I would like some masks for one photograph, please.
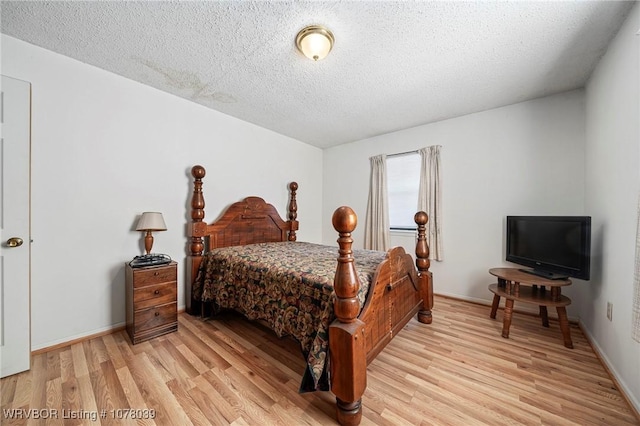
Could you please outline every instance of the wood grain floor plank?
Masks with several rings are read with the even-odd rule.
[[[112,362],[116,371],[121,368],[126,366],[126,362],[118,344],[117,343],[113,333],[102,337],[102,341],[106,352],[105,355],[106,359],[110,359]],[[91,339],[94,340],[99,340],[97,339]]]
[[[198,376],[200,372],[183,354],[174,343],[170,340],[165,338],[162,342],[165,351],[169,358],[173,360],[183,373],[185,377],[192,378]]]
[[[194,320],[194,322],[188,321],[189,318],[185,315],[181,315],[179,318],[179,323],[181,326],[178,331],[178,332],[187,345],[194,353],[200,359],[210,368],[218,367],[224,369],[230,367],[231,365],[226,359],[218,354],[216,350],[208,345],[210,339],[202,333],[195,323],[198,319]]]
[[[60,368],[60,377],[63,383],[68,380],[72,377],[74,377],[75,372],[73,362],[73,356],[71,346],[59,352]]]
[[[153,359],[153,362],[157,362],[162,365],[162,371],[166,372],[164,381],[167,383],[171,381],[177,380],[181,382],[183,387],[188,387],[191,382],[187,380],[198,375],[197,371],[191,367],[188,363],[186,363],[188,371],[183,368],[182,355],[177,351],[175,351],[181,359],[176,359],[169,351],[167,347],[164,343],[165,339],[156,339],[152,342],[155,352]],[[192,372],[196,372],[193,374],[189,374]]]
[[[279,338],[261,324],[248,321],[238,314],[224,313],[212,320],[180,314],[178,331],[133,346],[125,332],[121,331],[36,355],[32,358],[32,370],[0,380],[2,409],[61,409],[95,412],[120,409],[154,410],[154,418],[134,419],[115,419],[112,415],[89,422],[50,418],[45,421],[0,419],[1,424],[56,425],[76,424],[131,425],[335,425],[335,397],[329,392],[297,393],[305,363],[297,343],[289,338]],[[368,367],[368,388],[363,397],[363,426],[380,425],[492,425],[640,425],[640,421],[604,367],[578,326],[570,325],[574,349],[564,347],[557,319],[550,318],[550,328],[543,327],[540,318],[526,313],[514,312],[509,339],[501,338],[501,308],[495,320],[489,318],[490,307],[437,296],[431,326],[411,320]]]
[[[32,386],[33,376],[27,372],[18,374],[14,395],[12,403],[13,408],[18,408],[26,406],[29,406],[29,401],[31,400]]]
[[[96,346],[93,343],[96,339],[89,340],[85,341],[73,346],[81,346],[84,353],[84,355],[87,372],[94,372],[100,370],[100,362],[97,355],[91,346]],[[76,356],[79,354],[71,352]],[[85,375],[83,374],[79,374],[76,372],[77,375]]]
[[[31,390],[31,396],[29,404],[29,407],[40,407],[44,408],[46,404],[46,380],[44,380],[47,376],[47,361],[46,357],[34,357],[31,364],[31,375],[32,379]]]
[[[496,424],[509,424],[515,421],[519,424],[526,425],[534,425],[539,422],[539,418],[535,413],[525,410],[519,410],[515,411],[514,409],[520,402],[517,395],[506,396],[493,386],[487,386],[466,376],[456,374],[448,370],[440,370],[436,373],[440,380],[439,388],[443,389],[466,400],[471,399],[476,407],[475,409],[482,412],[485,420],[487,416],[496,418]]]
[[[122,408],[133,408],[137,410],[149,410],[149,407],[139,391],[138,385],[135,381],[128,366],[125,366],[115,370],[124,392],[128,404]],[[135,420],[137,425],[152,426],[156,424],[153,416],[149,415]]]
[[[90,377],[89,375],[85,375],[77,378],[78,392],[81,398],[80,408],[85,411],[91,413],[99,413],[98,406],[94,395]],[[91,422],[92,425],[96,425],[101,424],[101,420],[98,416],[97,419]]]
[[[205,375],[218,391],[228,401],[235,411],[239,413],[241,417],[253,424],[275,424],[275,418],[269,415],[268,409],[272,403],[271,399],[253,386],[247,384],[243,377],[233,366],[223,371],[212,369]],[[225,392],[220,392],[222,388]],[[238,383],[239,380],[242,384]]]
[[[87,347],[90,345],[90,341],[86,341],[88,342],[78,343],[71,346],[71,351],[73,366],[74,373],[74,377],[82,376],[90,374],[88,369],[87,360],[84,349],[84,343],[87,343]]]
[[[153,420],[159,425],[163,425],[167,417],[162,406],[152,389],[154,385],[152,380],[149,380],[144,364],[143,355],[138,356],[127,357],[127,371],[123,371],[122,367],[118,372],[123,387],[132,380],[136,387],[129,385],[127,388],[130,405],[129,407],[135,409],[147,409],[154,410]],[[131,375],[124,379],[121,377]]]
[[[19,375],[16,374],[8,377],[0,381],[0,406],[5,407],[11,403],[15,398],[15,394],[16,386]]]
[[[71,415],[71,413],[79,413],[82,406],[76,377],[72,377],[62,383],[62,414],[65,419],[65,425],[82,425],[84,421],[76,416]]]
[[[139,367],[143,372],[143,376],[146,383],[148,383],[148,392],[153,394],[155,403],[148,408],[154,408],[159,415],[155,422],[161,424],[181,425],[185,426],[192,425],[191,421],[177,401],[167,386],[162,373],[157,369],[158,365],[152,362],[148,354],[144,353],[139,356]]]
[[[117,407],[113,403],[111,396],[107,387],[107,380],[104,376],[101,369],[89,374],[90,379],[96,404],[101,410],[103,409],[109,412],[113,412]],[[115,424],[113,419],[110,417],[101,421],[104,426],[105,425]]]
[[[128,334],[125,332],[116,333],[111,335],[113,338],[121,353],[123,358],[126,359],[134,356],[135,355],[132,349],[133,345],[132,346]]]
[[[219,388],[216,383],[205,377],[206,373],[194,379],[195,386],[189,392],[192,398],[206,417],[214,424],[230,424],[237,420],[241,415],[232,407],[235,403],[230,396],[225,394],[226,387],[222,386],[222,395],[218,390]]]
[[[45,385],[46,393],[46,410],[56,410],[57,412],[61,412],[63,403],[62,390],[62,382],[61,377],[56,377],[55,379],[47,380]],[[63,420],[61,417],[51,416],[45,422],[47,426],[57,426],[63,424]],[[31,407],[36,409],[40,409],[40,407]]]
[[[58,377],[61,377],[60,359],[59,354],[61,350],[57,349],[58,350],[53,350],[45,354],[47,361],[47,380],[52,380]]]
[[[187,362],[197,371],[199,375],[205,372],[210,368],[185,344],[177,337],[177,333],[174,333],[169,336],[169,340],[174,347],[179,351]]]
[[[96,371],[101,368],[102,363],[108,360],[113,364],[117,361],[117,358],[112,358],[108,352],[105,344],[104,339],[91,339],[91,340],[82,342],[82,346],[88,371]]]
[[[127,408],[128,406],[126,395],[112,362],[109,359],[99,364],[101,365],[102,375],[105,380],[104,382],[109,393],[111,401],[115,409]]]
[[[183,386],[183,383],[176,380],[167,381],[167,386],[173,394],[177,401],[184,410],[187,415],[194,426],[209,426],[212,424],[208,418],[204,415],[188,392],[190,388],[189,386]]]

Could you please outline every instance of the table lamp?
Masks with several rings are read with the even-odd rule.
[[[167,229],[166,225],[163,218],[162,214],[158,212],[144,212],[141,216],[137,224],[136,229],[138,231],[147,231],[144,239],[145,245],[146,255],[150,254],[153,244],[153,240],[152,231],[166,231]]]

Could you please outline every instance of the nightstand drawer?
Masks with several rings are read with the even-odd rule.
[[[165,324],[172,323],[177,321],[177,308],[176,303],[170,303],[154,307],[144,310],[134,312],[135,331],[136,333],[153,328],[161,326]]]
[[[135,269],[133,272],[134,279],[133,280],[133,287],[136,288],[143,287],[149,285],[153,285],[165,282],[176,281],[177,279],[177,272],[175,267],[169,266],[164,267],[158,267]]]
[[[134,305],[136,310],[140,310],[148,308],[148,307],[162,305],[171,302],[177,302],[176,285],[175,281],[169,283],[140,287],[133,290],[133,297]]]

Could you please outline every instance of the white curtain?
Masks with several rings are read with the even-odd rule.
[[[634,281],[634,285],[632,329],[632,335],[635,341],[640,342],[640,195],[639,193],[638,202],[638,209],[637,213],[638,219],[636,234],[635,262]]]
[[[421,168],[419,190],[418,210],[424,211],[428,214],[427,233],[427,240],[430,250],[429,259],[440,261],[443,260],[442,237],[441,186],[441,175],[440,146],[430,146],[418,150],[421,157]]]
[[[371,169],[370,180],[370,186],[365,225],[364,245],[365,249],[385,251],[388,249],[390,236],[389,231],[389,215],[387,191],[386,156],[383,154],[370,158]]]

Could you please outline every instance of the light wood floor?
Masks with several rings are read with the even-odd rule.
[[[2,424],[117,424],[204,425],[335,424],[333,398],[329,393],[297,394],[304,363],[295,343],[287,339],[279,339],[263,327],[231,314],[207,321],[181,313],[178,332],[133,346],[123,331],[34,356],[31,371],[1,380]],[[551,327],[545,330],[535,316],[515,313],[509,340],[500,336],[502,313],[500,309],[496,320],[489,319],[490,307],[436,297],[433,325],[424,325],[413,319],[368,368],[368,389],[363,399],[363,425],[499,425],[506,424],[545,425],[636,425],[640,422],[613,383],[578,327],[571,325],[574,350],[564,348],[557,320],[550,319]],[[34,410],[42,416],[58,412],[58,418],[45,420],[7,419],[8,414],[21,410]],[[114,418],[127,414],[149,415],[144,409],[155,409],[155,420],[126,421]],[[71,415],[88,417],[82,420],[66,418]],[[138,411],[116,411],[130,408]]]

